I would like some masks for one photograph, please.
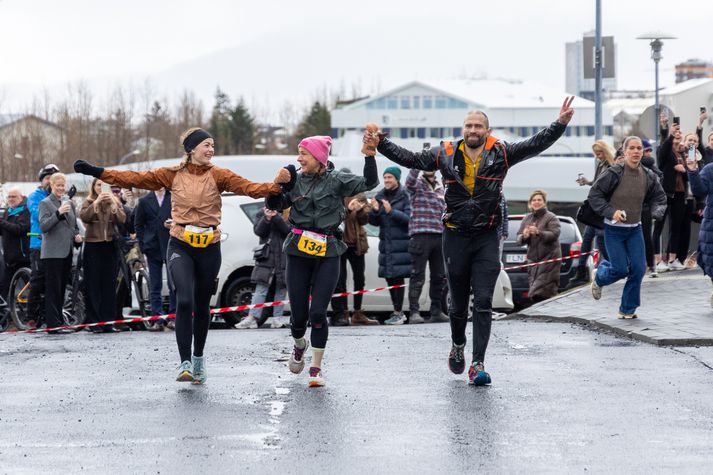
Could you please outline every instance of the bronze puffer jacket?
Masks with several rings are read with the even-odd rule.
[[[517,235],[517,242],[521,245],[527,245],[527,259],[529,263],[542,261],[561,257],[561,249],[559,240],[560,232],[560,223],[556,215],[550,212],[545,207],[526,216],[523,220]],[[529,297],[537,299],[547,299],[557,294],[559,289],[561,261],[552,263],[528,267]],[[524,229],[531,225],[537,226],[539,234],[524,238],[523,233]]]

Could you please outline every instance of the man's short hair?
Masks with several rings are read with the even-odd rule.
[[[465,117],[467,117],[470,115],[477,114],[481,115],[485,118],[485,122],[486,128],[490,129],[489,123],[489,119],[486,113],[481,110],[471,110],[469,111],[468,111]]]

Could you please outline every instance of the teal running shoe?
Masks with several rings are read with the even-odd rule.
[[[484,370],[484,366],[482,362],[473,362],[470,367],[468,372],[469,384],[476,386],[491,385],[491,378],[489,374]]]
[[[207,371],[205,365],[205,358],[203,355],[202,357],[192,356],[193,374],[193,379],[192,384],[197,385],[203,384],[207,379]]]
[[[191,382],[194,380],[193,371],[193,364],[189,361],[185,360],[177,367],[178,375],[176,381],[183,382]]]

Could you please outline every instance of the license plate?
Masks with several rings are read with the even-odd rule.
[[[506,263],[511,264],[515,264],[522,263],[526,262],[526,254],[507,254],[506,257]]]

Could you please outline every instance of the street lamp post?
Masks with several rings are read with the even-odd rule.
[[[140,154],[140,150],[133,150],[120,158],[119,161],[118,165],[122,165],[126,160],[132,157],[137,156]]]
[[[651,56],[655,64],[655,105],[654,124],[652,141],[658,142],[659,119],[660,115],[659,92],[659,63],[662,58],[661,52],[664,39],[677,39],[673,36],[659,31],[644,34],[637,37],[637,39],[646,40],[650,40]]]

